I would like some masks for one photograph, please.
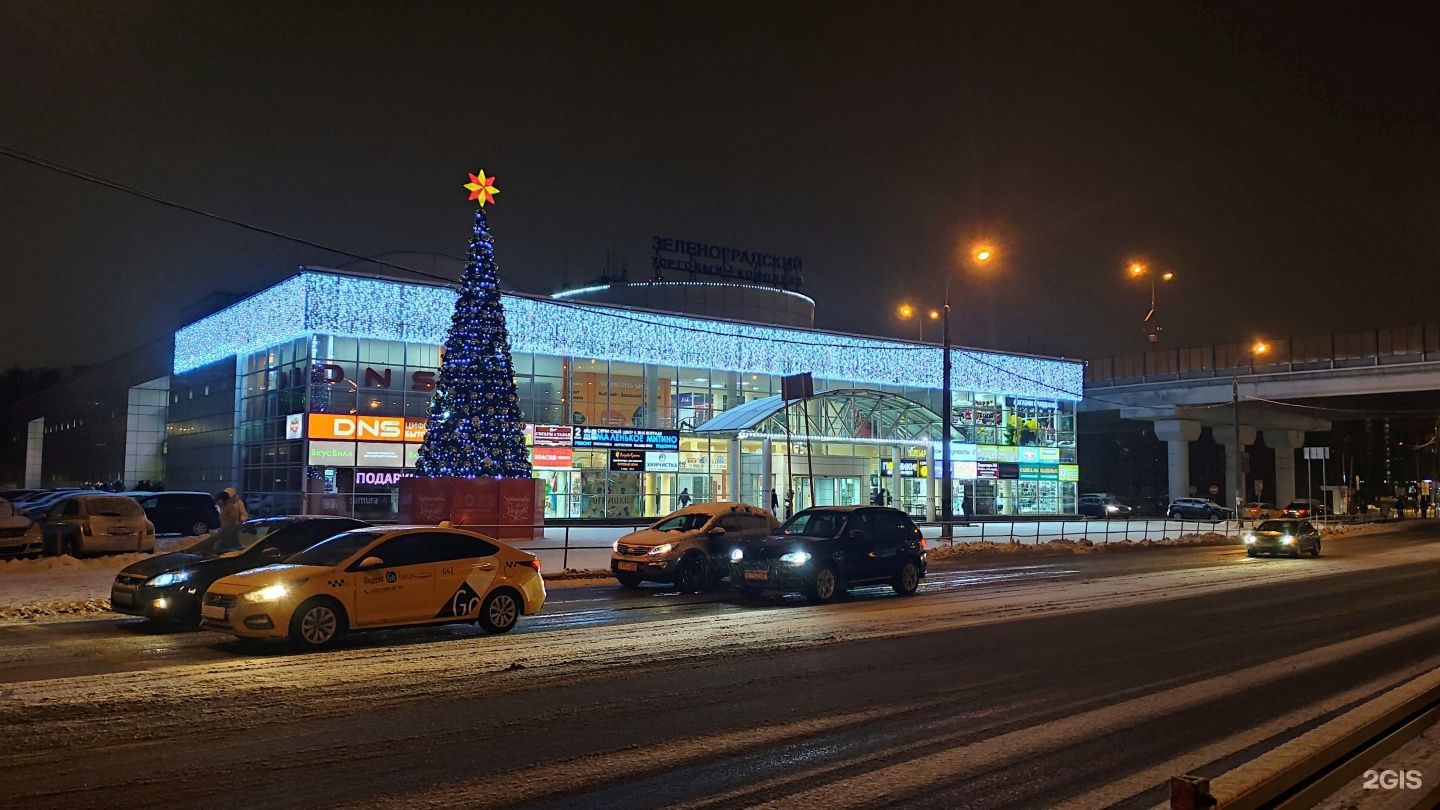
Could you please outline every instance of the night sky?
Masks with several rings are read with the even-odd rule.
[[[947,273],[955,273],[959,343],[1085,358],[1144,350],[1149,288],[1126,280],[1126,261],[1140,257],[1179,274],[1159,298],[1164,346],[1307,334],[1431,321],[1440,298],[1440,43],[1440,5],[1103,3],[867,4],[506,4],[489,0],[442,3],[7,2],[0,5],[0,143],[210,211],[367,255],[411,250],[464,256],[473,208],[461,186],[477,168],[496,175],[501,193],[491,219],[501,271],[513,287],[541,293],[597,276],[608,252],[625,255],[632,279],[646,275],[652,234],[801,256],[821,327],[904,337],[916,331],[892,315],[899,302],[938,303]],[[174,328],[181,309],[216,291],[248,294],[306,264],[337,266],[348,259],[209,221],[0,157],[1,365],[96,363]],[[1003,260],[980,275],[959,268],[956,249],[982,235],[997,244]]]

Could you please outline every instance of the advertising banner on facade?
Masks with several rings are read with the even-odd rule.
[[[642,451],[624,450],[610,450],[609,459],[609,470],[617,472],[640,472],[645,471],[646,453]]]
[[[567,425],[556,425],[536,424],[527,427],[527,432],[531,437],[534,447],[573,447],[574,427]]]
[[[637,426],[644,423],[646,416],[646,385],[643,375],[608,374],[604,372],[576,371],[573,375],[573,390],[569,392],[572,409],[572,419],[576,424],[615,427]],[[655,406],[664,412],[670,409],[671,379],[661,378],[656,381],[654,395],[656,399]]]
[[[616,428],[581,425],[574,428],[573,446],[577,448],[601,448],[664,451],[677,451],[679,444],[679,432],[675,431],[637,428]]]
[[[405,445],[398,443],[359,443],[356,454],[356,461],[355,466],[365,467],[403,468],[404,464]]]
[[[286,440],[300,440],[304,438],[304,428],[305,414],[301,413],[291,414],[286,417]]]
[[[311,413],[308,422],[309,438],[325,440],[347,440],[385,442],[423,442],[427,423],[425,419],[388,416],[376,416],[344,414]]]
[[[573,450],[568,447],[553,447],[535,446],[532,452],[532,466],[536,469],[563,469],[567,470],[573,468]]]
[[[975,478],[992,480],[1000,478],[999,462],[983,462],[976,462],[976,473]]]
[[[309,441],[308,464],[314,466],[330,466],[351,467],[355,466],[356,456],[356,442],[321,441]]]
[[[680,468],[678,452],[656,451],[647,451],[645,455],[645,469],[649,472],[678,472]]]

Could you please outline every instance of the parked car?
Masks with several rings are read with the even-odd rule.
[[[154,493],[137,491],[122,493],[137,500],[145,511],[148,519],[155,525],[157,534],[176,534],[202,537],[220,526],[218,509],[213,495],[203,492],[170,491]]]
[[[135,499],[112,494],[82,492],[77,494],[68,494],[52,506],[43,518],[44,553],[51,555],[67,554],[74,557],[101,552],[154,552],[156,531]]]
[[[349,630],[476,621],[488,632],[503,633],[513,628],[521,616],[540,612],[546,596],[538,558],[498,540],[467,531],[430,526],[393,526],[351,530],[323,541],[283,562],[224,577],[209,587],[202,600],[202,627],[248,639],[287,636],[303,648],[318,648],[334,642]]]
[[[1128,518],[1134,509],[1115,496],[1086,495],[1080,497],[1078,503],[1078,512],[1081,516],[1101,518]]]
[[[1308,521],[1302,520],[1266,520],[1245,536],[1248,557],[1256,557],[1262,554],[1286,554],[1293,558],[1298,558],[1303,553],[1308,553],[1315,557],[1321,556],[1321,539],[1319,530]]]
[[[132,564],[118,574],[112,586],[111,603],[113,611],[159,621],[199,624],[201,616],[201,600],[208,587],[222,577],[282,561],[328,538],[349,530],[369,526],[364,521],[332,516],[297,516],[253,520],[208,536],[185,550],[161,555]]]
[[[1260,502],[1251,502],[1242,505],[1242,516],[1247,519],[1260,520],[1279,518],[1283,516],[1282,510],[1272,503]]]
[[[1282,513],[1285,518],[1312,518],[1329,516],[1329,512],[1323,503],[1314,499],[1298,499],[1287,504]]]
[[[0,498],[9,502],[13,505],[18,502],[34,496],[46,491],[38,488],[18,488],[14,489],[0,490]]]
[[[711,589],[729,572],[729,551],[739,543],[762,539],[779,530],[780,524],[768,510],[740,503],[717,502],[687,506],[670,514],[648,527],[621,537],[613,546],[611,570],[623,587],[634,588],[646,581],[674,583],[681,592],[699,592]]]
[[[43,549],[43,533],[39,525],[28,517],[17,512],[11,503],[0,497],[0,559],[27,556],[40,556]]]
[[[1230,518],[1231,511],[1207,499],[1195,498],[1181,498],[1171,502],[1167,511],[1171,519],[1185,519],[1218,521]]]
[[[42,521],[51,507],[62,499],[71,495],[82,493],[98,493],[99,490],[68,488],[43,490],[20,501],[12,502],[16,509],[25,512],[34,520]]]
[[[843,593],[849,587],[887,582],[900,595],[914,594],[927,570],[926,545],[920,531],[907,514],[895,508],[862,506],[815,507],[798,512],[771,537],[741,544],[731,551],[731,583],[743,597],[756,598],[766,591],[801,592],[813,603],[824,603]]]

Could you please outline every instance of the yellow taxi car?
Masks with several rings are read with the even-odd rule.
[[[203,597],[201,627],[249,639],[287,636],[302,647],[316,648],[331,644],[349,630],[460,622],[478,622],[487,632],[502,633],[512,629],[520,616],[540,612],[547,594],[537,558],[495,539],[467,531],[435,526],[393,526],[358,529],[338,534],[280,563],[221,578],[211,585]]]

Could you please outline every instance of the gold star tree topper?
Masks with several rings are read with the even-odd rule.
[[[500,192],[494,185],[495,177],[487,177],[482,170],[475,174],[468,174],[471,181],[463,186],[471,192],[468,200],[473,201],[478,200],[481,208],[488,202],[494,205],[495,201],[494,196]]]

